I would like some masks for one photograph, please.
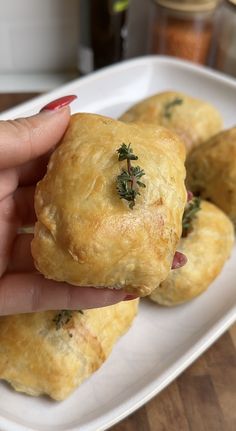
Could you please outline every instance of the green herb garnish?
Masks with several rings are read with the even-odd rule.
[[[72,319],[73,315],[73,313],[78,312],[82,314],[83,314],[83,311],[81,310],[71,311],[73,310],[60,310],[55,316],[53,319],[53,323],[54,322],[56,326],[56,330],[58,330],[62,328]]]
[[[201,199],[198,197],[193,197],[187,204],[184,211],[182,222],[182,237],[186,237],[190,233],[192,229],[192,225],[193,221],[196,216],[197,212],[201,209],[200,207]]]
[[[166,103],[164,107],[164,117],[168,119],[170,119],[173,113],[173,108],[178,105],[181,105],[183,103],[183,99],[179,98],[176,98],[170,102]]]
[[[117,178],[117,190],[120,196],[120,199],[124,199],[129,202],[129,208],[132,209],[135,205],[135,200],[138,194],[140,196],[139,187],[146,188],[145,184],[139,180],[146,174],[139,166],[134,166],[136,167],[131,166],[131,160],[138,160],[138,157],[134,154],[130,144],[127,146],[124,142],[118,150],[117,149],[118,155],[118,160],[121,161],[127,160],[127,169],[123,169],[121,174]]]

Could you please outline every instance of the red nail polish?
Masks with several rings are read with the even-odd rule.
[[[128,294],[123,300],[123,301],[127,301],[137,299],[138,297],[138,295],[136,295]]]
[[[74,101],[78,97],[75,95],[67,95],[69,96],[64,96],[53,101],[44,106],[40,111],[40,112],[42,111],[49,110],[49,111],[53,110],[57,110],[68,105]]]
[[[171,269],[173,270],[176,269],[180,268],[186,264],[187,262],[187,258],[183,253],[176,251],[174,256]]]
[[[194,196],[192,192],[191,191],[187,191],[187,202],[188,202],[192,200]]]

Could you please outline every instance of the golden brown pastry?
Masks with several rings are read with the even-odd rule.
[[[46,176],[36,187],[35,206],[38,220],[35,230],[35,237],[32,244],[32,252],[37,268],[48,278],[69,283],[75,285],[104,287],[120,289],[143,296],[148,294],[162,281],[167,277],[181,233],[182,216],[186,200],[186,192],[184,184],[185,171],[184,164],[185,153],[183,144],[175,134],[161,127],[145,127],[134,124],[127,124],[105,117],[92,114],[78,114],[73,116],[68,130],[61,144],[51,157]],[[126,166],[127,161],[119,162],[117,150],[123,143],[131,144],[133,151],[139,157],[138,161],[132,160],[133,166],[139,165],[146,174],[141,178],[147,188],[141,188],[134,207],[130,209],[128,203],[121,199],[117,191],[117,177]]]
[[[190,300],[205,291],[208,287],[221,271],[226,261],[230,256],[234,241],[234,235],[233,226],[230,220],[222,211],[212,204],[202,200],[201,207],[193,221],[192,230],[186,238],[181,238],[180,242],[178,246],[178,250],[186,255],[188,259],[186,265],[179,269],[171,271],[167,279],[163,282],[151,293],[150,297],[153,301],[166,306],[173,306]]]
[[[194,150],[189,156],[186,163],[187,171],[187,182],[188,186],[194,193],[202,196],[203,198],[211,201],[221,208],[231,219],[236,226],[236,126],[234,128],[221,132]]]
[[[220,113],[211,105],[203,101],[191,97],[183,93],[172,91],[168,91],[151,96],[145,99],[133,106],[125,113],[119,119],[126,122],[138,122],[151,123],[164,126],[169,128],[178,134],[182,139],[186,146],[187,151],[200,144],[218,132],[222,129],[222,119]]]
[[[108,307],[83,311],[83,315],[79,312],[73,312],[72,318],[59,329],[56,329],[56,324],[54,320],[56,313],[55,311],[0,317],[0,344],[1,348],[0,361],[0,378],[10,383],[16,391],[24,392],[30,395],[35,396],[46,394],[58,401],[66,398],[88,377],[100,367],[109,355],[117,339],[128,330],[137,312],[138,300],[121,302]]]

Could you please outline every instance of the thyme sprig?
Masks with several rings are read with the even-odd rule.
[[[71,311],[73,310],[60,310],[55,316],[53,319],[53,323],[54,322],[56,326],[56,330],[58,330],[62,328],[72,319],[73,315],[73,313],[78,312],[82,314],[83,314],[83,311],[81,310]]]
[[[177,97],[173,100],[165,104],[164,109],[164,117],[168,119],[171,119],[173,112],[173,108],[178,105],[181,105],[183,103],[183,99]]]
[[[184,211],[182,222],[182,237],[187,237],[187,235],[191,232],[192,228],[192,223],[196,216],[198,211],[201,209],[200,205],[202,200],[198,197],[193,197],[187,204]]]
[[[117,190],[121,199],[125,199],[129,204],[129,208],[132,210],[135,205],[135,200],[138,194],[140,196],[139,187],[144,188],[147,186],[139,180],[145,175],[145,171],[138,166],[131,166],[131,160],[138,160],[138,157],[134,154],[130,143],[128,146],[124,143],[122,143],[121,147],[117,150],[118,154],[118,160],[121,161],[127,160],[127,169],[123,169],[121,173],[117,178]]]

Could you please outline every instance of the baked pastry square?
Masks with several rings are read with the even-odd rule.
[[[169,128],[175,132],[180,136],[184,143],[188,152],[192,149],[211,137],[222,129],[223,121],[221,116],[217,109],[209,103],[202,100],[191,97],[184,93],[173,91],[168,91],[159,93],[147,98],[132,106],[119,119],[126,122],[143,122],[149,124],[151,123]]]
[[[186,161],[187,175],[187,183],[189,188],[197,195],[212,202],[224,211],[230,218],[236,228],[236,126],[216,135],[195,149],[188,157]]]
[[[59,281],[64,281],[77,286],[90,286],[120,289],[142,296],[149,294],[169,273],[177,244],[181,235],[182,217],[186,200],[184,159],[185,151],[182,142],[174,133],[162,127],[146,126],[135,124],[126,124],[106,117],[93,114],[77,114],[72,116],[70,125],[60,145],[51,157],[46,175],[37,186],[35,197],[35,207],[38,220],[35,227],[35,234],[32,244],[32,252],[36,267],[45,277]],[[128,202],[120,198],[117,188],[117,178],[126,169],[127,160],[119,161],[117,151],[123,144],[130,145],[138,160],[131,160],[133,166],[139,165],[146,174],[141,178],[146,188],[140,187],[140,193],[136,197],[134,209],[130,208]]]
[[[115,343],[129,328],[137,312],[138,300],[133,300],[98,309],[86,310],[82,312],[74,311],[71,318],[63,324],[57,329],[58,322],[57,318],[58,313],[54,311],[0,317],[0,378],[11,384],[15,390],[35,396],[46,394],[56,400],[63,400],[71,394],[80,384],[100,367],[110,354]]]
[[[153,301],[166,306],[172,306],[180,304],[190,300],[204,292],[219,274],[230,255],[234,244],[234,231],[233,226],[230,220],[221,210],[211,203],[203,200],[200,205],[200,209],[193,220],[191,229],[187,237],[181,238],[178,246],[178,250],[186,255],[188,259],[186,265],[179,269],[170,272],[166,280],[163,282],[151,293],[150,297]]]

